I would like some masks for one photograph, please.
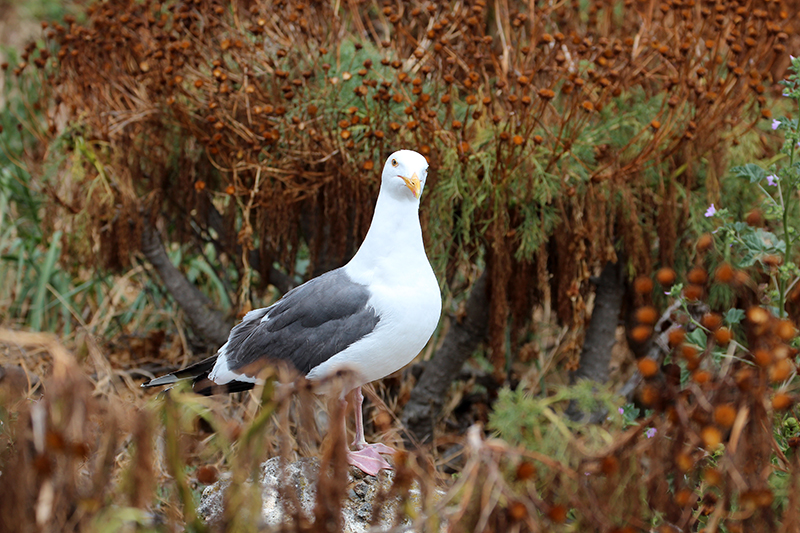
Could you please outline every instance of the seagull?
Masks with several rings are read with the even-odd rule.
[[[380,454],[391,454],[395,450],[381,443],[367,444],[364,434],[361,386],[391,374],[407,365],[420,353],[438,325],[442,304],[440,288],[425,251],[419,217],[420,198],[427,178],[428,163],[425,157],[415,151],[401,150],[390,155],[383,168],[379,193],[371,225],[359,250],[346,265],[316,277],[291,290],[271,306],[250,311],[231,331],[227,341],[215,355],[179,371],[148,381],[143,387],[163,386],[191,379],[193,390],[201,394],[245,391],[259,383],[258,372],[268,363],[287,362],[309,380],[319,382],[345,371],[352,377],[339,400],[354,389],[355,439],[348,453],[348,462],[370,475],[377,475],[380,469],[392,467]]]

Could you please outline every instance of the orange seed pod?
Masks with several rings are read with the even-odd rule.
[[[640,307],[636,312],[635,315],[637,321],[643,324],[651,325],[655,323],[658,317],[655,308],[651,306]]]
[[[682,328],[674,328],[669,331],[668,338],[669,346],[674,347],[678,346],[684,341],[685,335],[685,330]]]
[[[730,341],[732,337],[732,333],[727,327],[722,327],[714,332],[714,336],[717,343],[721,345],[727,345]]]
[[[722,318],[719,314],[715,313],[706,313],[701,319],[701,324],[706,328],[713,331],[719,329],[722,324]]]
[[[712,247],[713,243],[713,236],[707,233],[700,236],[697,241],[696,248],[699,252],[704,252],[708,250]]]
[[[790,377],[793,367],[792,362],[788,359],[782,359],[775,362],[769,369],[769,375],[771,382],[776,383],[784,381]]]
[[[700,285],[704,284],[707,280],[707,275],[706,270],[700,267],[695,267],[690,270],[687,275],[687,280],[691,283],[696,285]]]
[[[700,436],[704,444],[707,449],[713,449],[719,446],[722,441],[722,435],[719,429],[713,426],[705,426],[701,431]]]
[[[634,290],[639,294],[649,294],[653,289],[653,281],[647,276],[638,276],[634,281]]]
[[[648,378],[652,377],[656,375],[658,371],[658,364],[655,360],[648,358],[643,358],[638,361],[637,365],[639,370],[643,377]]]
[[[713,414],[714,421],[717,425],[723,428],[730,428],[733,424],[736,418],[737,412],[733,405],[729,404],[723,404],[717,406],[714,411],[714,416]]]
[[[639,325],[634,327],[631,331],[630,335],[633,340],[638,343],[642,343],[646,341],[650,336],[652,332],[652,328],[648,325]]]
[[[658,270],[656,274],[656,280],[663,286],[670,286],[675,283],[676,277],[675,270],[665,267]]]
[[[776,393],[772,400],[772,405],[774,410],[779,411],[787,410],[793,403],[792,397],[784,393]]]
[[[721,263],[717,268],[714,275],[716,282],[727,283],[731,282],[734,278],[734,271],[732,267],[729,263]]]

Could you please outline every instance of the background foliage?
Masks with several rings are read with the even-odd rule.
[[[295,273],[298,255],[307,246],[312,274],[342,263],[366,232],[383,157],[397,146],[414,146],[430,158],[434,171],[423,211],[432,254],[447,287],[459,282],[472,265],[486,265],[492,281],[491,350],[496,369],[503,368],[507,319],[526,324],[533,300],[551,305],[563,323],[582,325],[592,269],[621,252],[631,274],[647,272],[655,265],[674,266],[692,219],[692,206],[717,200],[728,156],[726,149],[771,112],[764,108],[766,88],[786,64],[786,43],[795,19],[780,14],[793,5],[604,3],[541,5],[531,12],[525,4],[363,4],[361,10],[328,3],[122,3],[90,6],[82,23],[71,20],[45,28],[43,47],[28,48],[15,72],[44,88],[38,105],[46,119],[29,124],[44,139],[53,134],[68,152],[60,167],[71,169],[72,180],[43,171],[51,198],[73,212],[64,250],[113,269],[129,265],[146,220],[168,222],[166,237],[177,242],[213,243],[221,260],[232,264],[225,281],[237,308],[245,308],[252,266],[266,283],[272,266]]]
[[[482,498],[464,487],[454,493],[456,525],[501,530],[510,524],[534,530],[563,523],[600,525],[606,530],[661,525],[775,529],[793,501],[789,495],[796,461],[782,418],[772,433],[774,414],[793,403],[794,331],[773,315],[744,317],[756,304],[775,303],[766,287],[776,278],[769,261],[735,262],[724,246],[702,244],[717,223],[703,214],[712,202],[756,233],[774,229],[774,219],[752,209],[765,195],[726,175],[731,164],[778,161],[779,133],[768,127],[788,104],[776,101],[791,53],[798,56],[798,3],[791,0],[541,2],[254,2],[112,0],[80,7],[61,19],[42,22],[40,36],[5,65],[0,204],[0,294],[4,324],[57,332],[87,358],[95,386],[53,402],[86,402],[90,396],[133,397],[135,369],[185,363],[193,351],[177,305],[139,255],[143,233],[154,226],[176,265],[217,306],[234,315],[273,300],[286,277],[293,283],[346,262],[368,229],[383,160],[395,148],[414,148],[430,158],[431,172],[421,212],[429,252],[455,318],[470,287],[483,270],[489,275],[489,341],[476,366],[496,383],[523,384],[492,403],[493,387],[455,385],[454,398],[483,397],[467,418],[486,420],[512,445],[469,440],[470,458],[458,466],[465,479],[491,479]],[[639,405],[624,406],[609,393],[557,388],[577,362],[593,295],[592,277],[609,260],[626,266],[626,312],[637,314],[627,334],[638,342],[661,339],[669,345],[665,367],[636,364],[645,380]],[[194,521],[182,467],[210,460],[184,448],[164,459],[176,492],[157,496],[136,484],[100,496],[116,475],[107,463],[98,464],[89,500],[130,498],[130,507],[177,506],[168,519]],[[582,432],[551,416],[562,402],[599,396],[613,415],[607,425]],[[27,438],[40,457],[52,457],[18,426],[5,457],[24,460],[32,505],[50,475],[23,446]],[[135,461],[158,418],[151,412],[131,432],[137,445],[108,440],[87,426],[87,437],[67,437],[94,450],[127,449]],[[106,520],[91,505],[78,517],[65,501],[62,522],[78,528]],[[660,332],[655,319],[677,298],[671,322],[700,337],[669,339],[670,323]],[[251,452],[236,460],[216,449],[215,460],[242,476]],[[406,382],[380,390],[394,411],[408,387]],[[198,410],[188,400],[159,414],[168,421]],[[56,396],[80,378],[61,373],[47,393]],[[777,308],[797,318],[787,283]],[[737,309],[742,315],[722,325],[703,322],[705,315],[729,317]],[[720,328],[733,332],[730,354],[716,335]],[[94,334],[105,340],[114,371],[95,344]],[[102,406],[98,418],[111,424],[120,414]],[[54,403],[47,407],[54,428],[64,423]],[[4,407],[9,420],[33,414]],[[724,263],[741,275],[718,278]],[[434,486],[443,480],[416,473],[423,483]],[[784,247],[782,263],[795,262],[791,247]],[[755,348],[763,345],[772,356],[759,361]],[[734,444],[730,456],[717,449],[722,441]],[[50,364],[27,361],[43,375]],[[688,273],[681,287],[671,269]],[[762,470],[741,474],[746,461]],[[775,403],[774,386],[789,404]],[[693,305],[700,298],[711,306],[699,311]],[[76,452],[64,471],[80,463]]]

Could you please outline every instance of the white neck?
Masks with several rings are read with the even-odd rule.
[[[377,200],[372,222],[364,241],[356,254],[345,267],[351,278],[360,283],[368,283],[381,278],[396,278],[411,266],[408,261],[421,260],[430,269],[425,253],[419,219],[419,202],[406,198],[392,197],[392,191],[382,187]]]

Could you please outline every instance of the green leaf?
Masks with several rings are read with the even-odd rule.
[[[734,176],[749,179],[749,183],[758,183],[766,177],[766,172],[760,166],[750,163],[743,166],[738,166],[730,169]]]
[[[724,314],[723,318],[725,323],[730,326],[738,324],[744,319],[745,313],[742,309],[735,308],[731,308]]]
[[[36,291],[31,309],[32,315],[30,324],[33,331],[41,331],[44,319],[45,305],[44,300],[48,290],[47,286],[55,270],[55,263],[59,256],[60,248],[61,230],[54,232],[50,240],[50,246],[47,253],[44,264],[39,272],[36,289]]]
[[[704,349],[707,343],[707,338],[706,334],[704,330],[699,327],[687,334],[686,338],[689,343],[696,345]]]
[[[745,222],[737,221],[732,224],[733,229],[736,233],[740,234],[747,231],[751,228],[751,226]]]
[[[756,228],[751,231],[746,233],[741,236],[742,243],[745,248],[745,253],[740,265],[743,268],[751,266],[757,261],[760,261],[763,256],[768,255],[783,255],[786,245],[784,241],[772,233],[759,228]]]

